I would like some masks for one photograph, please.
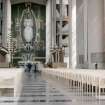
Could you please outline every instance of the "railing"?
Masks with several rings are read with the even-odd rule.
[[[61,68],[57,69],[43,68],[42,71],[42,73],[48,74],[54,76],[59,77],[57,78],[62,78],[68,80],[71,85],[77,87],[75,88],[80,88],[81,90],[85,90],[87,94],[91,92],[92,95],[96,96],[96,98],[100,99],[104,98],[105,100],[105,71],[103,70],[96,70],[82,69],[74,70]]]

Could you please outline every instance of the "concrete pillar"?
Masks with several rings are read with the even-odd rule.
[[[60,0],[60,26],[59,30],[60,34],[59,39],[59,47],[62,47],[62,17],[63,19],[62,12],[63,12],[62,9],[62,4],[63,6],[62,0]]]
[[[51,25],[51,20],[52,22],[51,18],[52,20],[51,13],[52,15],[51,10],[51,0],[48,0],[46,4],[46,63],[48,63],[50,58],[50,54],[51,42],[51,31],[52,33],[51,28],[52,28]]]
[[[104,1],[104,36],[105,34],[105,0]],[[105,42],[104,40],[104,44],[105,46]]]
[[[69,41],[70,39],[69,43],[70,47],[69,45],[69,53],[70,57],[69,55],[70,59],[70,67],[73,69],[75,69],[77,65],[77,53],[76,48],[77,50],[76,45],[76,0],[69,0],[69,5],[71,5],[73,6],[70,6],[69,11],[69,16],[71,17],[70,21],[71,20],[69,24],[70,24],[70,30]]]
[[[5,10],[6,12],[6,7],[5,0],[3,0],[3,21],[2,25],[3,23],[2,34],[2,42],[3,46],[7,47],[6,46],[6,40],[5,29],[6,25],[5,27],[6,24],[6,20],[5,22],[6,19],[5,16],[6,18],[6,14]]]
[[[6,24],[6,29],[7,33],[5,34],[6,36],[6,40],[8,44],[8,48],[9,54],[7,56],[7,62],[11,62],[11,50],[10,52],[11,48],[11,1],[10,0],[6,0],[7,10]]]
[[[83,21],[84,25],[84,59],[85,67],[88,68],[87,65],[88,67],[88,22],[87,24],[88,16],[88,0],[83,0],[83,3],[84,7],[83,5],[84,12],[83,10],[84,16],[84,23]]]
[[[72,0],[68,0],[69,6],[69,10],[68,8],[69,12],[69,16],[68,14],[69,18],[69,36],[68,41],[69,45],[68,43],[69,48],[68,52],[69,50],[69,66],[67,67],[71,68],[72,67],[71,56],[72,56],[71,49],[72,48],[71,45],[71,37],[72,31],[71,26],[72,28],[71,24],[71,20],[72,12],[71,13],[72,9],[72,3],[71,5]]]
[[[76,3],[76,11],[77,9],[76,14],[76,18],[77,16],[76,21],[76,29],[77,27],[76,31],[77,37],[76,36],[77,42],[77,67],[80,68],[88,68],[88,21],[87,23],[88,17],[88,0],[77,0]]]
[[[51,15],[52,18],[52,22],[51,20],[52,24],[52,29],[51,42],[51,46],[53,49],[56,45],[56,0],[51,0],[51,5],[52,3],[51,7],[52,5],[51,9],[52,15],[51,13],[52,17]]]
[[[11,40],[11,1],[9,0],[3,0],[3,46],[7,47],[7,42],[8,44],[8,48],[9,54],[7,54],[7,62],[10,62],[10,54]]]

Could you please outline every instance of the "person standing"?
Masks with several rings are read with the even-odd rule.
[[[32,64],[30,63],[28,63],[27,67],[28,65],[28,70],[30,73],[32,66]]]

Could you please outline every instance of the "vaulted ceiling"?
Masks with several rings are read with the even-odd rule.
[[[38,4],[45,5],[46,4],[46,0],[11,0],[11,4],[17,4],[26,2],[30,2]]]

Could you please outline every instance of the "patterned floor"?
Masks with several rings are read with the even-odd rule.
[[[31,73],[25,73],[23,77],[22,85],[23,85],[20,97],[7,97],[1,96],[0,99],[0,105],[105,105],[105,100],[99,101],[93,96],[89,95],[89,96],[86,95],[81,93],[81,90],[75,89],[69,86],[68,81],[66,81],[62,79],[58,79],[57,77],[53,77],[45,75],[43,75],[40,73],[35,73],[37,74]]]

